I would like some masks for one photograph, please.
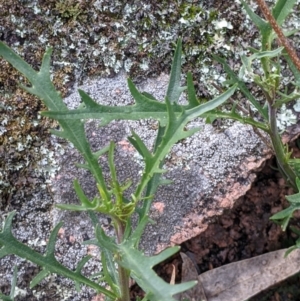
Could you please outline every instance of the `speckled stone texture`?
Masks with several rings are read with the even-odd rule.
[[[240,53],[245,55],[247,46],[258,46],[257,31],[248,18],[243,13],[239,1],[184,1],[178,6],[179,1],[132,1],[126,6],[123,1],[80,1],[75,15],[67,15],[73,6],[72,1],[45,1],[0,1],[0,38],[6,42],[34,67],[38,68],[46,46],[53,46],[52,67],[56,87],[65,95],[72,89],[74,84],[90,76],[109,74],[112,78],[96,78],[92,81],[86,81],[81,88],[102,103],[120,105],[132,103],[126,84],[126,76],[117,73],[124,69],[134,78],[139,80],[169,70],[174,44],[178,36],[182,36],[184,43],[184,73],[192,69],[199,96],[210,98],[218,92],[211,83],[220,84],[224,79],[224,73],[218,65],[212,67],[211,52],[225,58],[233,69],[239,70]],[[7,212],[16,210],[12,231],[16,237],[36,250],[43,252],[53,226],[60,221],[64,222],[56,244],[56,257],[71,269],[86,253],[94,256],[85,269],[88,275],[102,268],[97,251],[91,246],[83,246],[82,242],[93,237],[93,230],[85,214],[59,211],[54,207],[54,203],[78,203],[71,182],[77,177],[88,195],[93,197],[97,192],[93,181],[86,171],[75,168],[74,164],[82,160],[77,152],[63,140],[49,137],[45,133],[51,125],[37,117],[37,112],[42,108],[40,102],[19,91],[14,96],[16,83],[21,78],[4,61],[0,59],[0,98],[8,109],[1,111],[0,130],[3,143],[0,148],[1,165],[0,180],[5,189],[0,186],[0,223],[5,219]],[[250,188],[258,171],[271,154],[269,150],[249,127],[238,124],[229,123],[223,128],[207,125],[200,119],[191,124],[202,128],[197,134],[175,145],[165,163],[169,171],[165,176],[173,180],[173,184],[161,188],[158,192],[150,214],[155,224],[149,225],[141,245],[148,254],[157,252],[169,245],[180,243],[198,234],[226,208],[231,208],[235,200]],[[79,293],[75,291],[73,283],[53,274],[33,290],[29,290],[29,283],[40,269],[32,264],[11,255],[0,260],[0,286],[3,293],[9,293],[13,265],[18,265],[18,296],[15,301],[62,301],[96,301],[95,293],[85,288]],[[150,120],[135,122],[114,122],[106,128],[99,128],[94,120],[87,123],[87,133],[95,150],[105,145],[112,139],[117,143],[116,156],[119,179],[132,178],[135,184],[142,166],[140,158],[126,140],[132,127],[150,147],[153,142],[156,123]],[[168,79],[164,73],[157,78],[140,83],[140,88],[162,99]],[[107,233],[112,233],[111,220],[100,215],[100,222]],[[79,99],[77,92],[66,99],[66,103],[71,107],[78,105]],[[300,28],[296,8],[288,28]],[[217,28],[218,21],[226,20],[231,22],[232,27]],[[202,9],[194,14],[192,5]],[[1,189],[8,190],[8,195],[1,194]],[[108,177],[107,164],[103,170]],[[289,82],[290,78],[286,76],[284,81]]]
[[[233,206],[235,200],[249,190],[258,170],[271,155],[270,151],[249,127],[236,123],[231,123],[221,128],[206,124],[199,118],[190,124],[189,127],[200,127],[199,132],[175,145],[166,160],[165,165],[169,172],[163,175],[174,183],[158,189],[151,211],[151,217],[155,223],[148,226],[140,244],[147,254],[153,254],[160,251],[170,245],[179,244],[197,235],[206,229],[209,222],[222,213],[224,209]],[[68,268],[74,268],[79,260],[88,253],[95,257],[87,264],[86,270],[88,274],[95,272],[101,267],[97,250],[91,246],[85,246],[80,243],[93,237],[94,233],[88,218],[84,213],[75,213],[58,210],[53,205],[57,203],[78,203],[71,182],[77,178],[88,196],[92,197],[96,195],[95,183],[87,171],[75,167],[75,163],[81,162],[81,157],[73,147],[61,139],[52,138],[52,145],[60,145],[54,153],[59,171],[48,182],[44,189],[38,189],[32,197],[24,197],[24,202],[14,197],[12,207],[19,210],[14,224],[16,236],[39,251],[43,251],[52,228],[60,221],[64,222],[57,243],[56,255]],[[115,121],[105,127],[99,127],[97,121],[87,121],[86,132],[94,151],[98,150],[112,140],[116,143],[116,163],[118,175],[121,182],[131,178],[136,184],[142,168],[142,160],[127,140],[132,128],[143,139],[148,147],[152,145],[155,137],[156,123],[152,120],[140,121]],[[47,300],[51,291],[51,300],[92,300],[93,293],[85,288],[81,293],[75,293],[71,282],[60,277],[52,276],[33,291],[28,289],[29,282],[38,270],[33,265],[20,260],[7,257],[1,260],[0,273],[10,279],[12,266],[15,262],[20,268],[23,292],[19,294],[22,301],[25,295],[27,300]],[[112,78],[99,78],[85,83],[81,88],[102,104],[119,105],[129,104],[133,101],[127,88],[126,75],[121,74]],[[153,94],[157,99],[163,99],[168,84],[168,75],[162,74],[157,78],[148,80],[139,84],[140,90]],[[108,234],[112,234],[111,220],[107,217],[99,216],[100,222]],[[78,105],[80,100],[77,92],[68,97],[65,101],[70,108]],[[102,158],[104,174],[109,178],[109,171],[106,160]],[[7,284],[7,278],[0,281]],[[185,101],[183,96],[181,102]]]
[[[173,147],[166,161],[165,166],[169,171],[163,176],[172,180],[173,184],[160,187],[157,193],[151,211],[151,217],[156,223],[149,225],[142,241],[142,246],[146,253],[152,254],[162,250],[168,245],[179,244],[195,236],[204,231],[209,220],[222,213],[224,209],[231,208],[236,200],[248,190],[256,177],[255,174],[271,155],[270,151],[257,136],[250,127],[235,123],[219,128],[206,124],[200,118],[190,124],[189,127],[200,127],[199,131],[193,136],[181,141]],[[119,177],[121,182],[131,179],[136,183],[142,168],[140,159],[137,153],[127,140],[132,128],[150,148],[153,143],[156,123],[152,120],[142,121],[117,121],[103,128],[99,128],[96,121],[89,121],[86,126],[86,131],[94,150],[98,150],[112,140],[117,144],[116,155],[116,163]],[[75,168],[74,164],[81,159],[72,148],[66,148],[65,154],[61,158],[61,169],[56,178],[51,185],[56,202],[69,203],[74,203],[75,197],[70,179],[78,178],[83,187],[90,197],[95,196],[96,192],[93,181],[86,171]],[[96,80],[81,87],[100,103],[114,105],[124,105],[132,102],[126,84],[126,78],[122,74],[114,78]],[[168,75],[162,74],[159,78],[146,81],[139,85],[141,91],[145,91],[152,94],[158,99],[163,99],[167,87]],[[69,228],[80,232],[85,231],[86,227],[82,221],[80,227],[78,221],[73,223],[73,214],[55,211],[54,220],[64,219]],[[78,94],[73,94],[65,100],[69,107],[75,107],[79,102]],[[109,177],[106,159],[102,159],[105,174]]]

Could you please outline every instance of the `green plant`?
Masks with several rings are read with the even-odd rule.
[[[292,158],[292,153],[289,151],[288,146],[282,143],[281,136],[278,130],[278,109],[283,109],[284,104],[288,103],[300,97],[299,91],[300,77],[300,61],[295,51],[289,42],[286,37],[294,34],[296,30],[285,32],[280,27],[291,11],[297,0],[284,1],[286,0],[278,0],[273,8],[271,13],[264,0],[256,0],[259,6],[263,12],[268,22],[254,13],[250,7],[242,0],[242,4],[251,19],[260,31],[261,41],[261,49],[256,49],[250,48],[251,55],[247,56],[241,55],[242,66],[238,75],[231,69],[224,59],[214,56],[216,61],[222,64],[228,76],[227,85],[238,85],[238,88],[250,102],[249,110],[243,108],[242,113],[237,109],[239,108],[238,101],[235,101],[230,112],[227,112],[217,109],[204,114],[209,122],[217,118],[227,118],[237,120],[243,123],[250,124],[259,135],[258,129],[263,130],[269,137],[276,157],[278,168],[288,184],[293,188],[296,194],[285,197],[290,203],[289,207],[273,215],[271,219],[280,223],[283,230],[286,230],[287,226],[295,211],[300,209],[300,159]],[[288,94],[287,89],[282,83],[281,76],[281,59],[285,60],[289,66],[294,76],[293,91]],[[245,75],[260,87],[266,101],[262,104],[259,102],[247,87],[245,79]],[[259,61],[262,69],[258,72],[255,72],[252,66],[254,61]],[[273,40],[278,39],[282,47],[277,47]],[[257,111],[256,117],[254,115],[253,111]],[[300,247],[298,242],[297,246],[292,248]]]
[[[15,291],[17,280],[17,267],[15,266],[13,271],[13,275],[11,283],[11,287],[10,294],[9,296],[3,295],[5,294],[0,293],[0,299],[2,299],[4,301],[14,301]]]
[[[267,21],[255,14],[249,6],[243,1],[241,2],[250,18],[259,30],[261,38],[261,49],[249,48],[251,55],[241,55],[242,65],[238,75],[233,71],[223,58],[213,55],[214,59],[222,65],[229,78],[224,82],[225,86],[237,87],[248,100],[250,103],[250,107],[240,109],[239,100],[232,102],[234,103],[230,112],[218,109],[209,110],[201,116],[206,118],[207,122],[211,122],[217,118],[223,118],[236,120],[243,123],[250,124],[256,133],[260,134],[258,130],[264,131],[269,137],[276,157],[278,168],[289,185],[298,193],[300,188],[297,182],[297,178],[300,178],[300,159],[292,158],[287,145],[282,144],[280,132],[278,130],[278,114],[279,109],[284,109],[284,105],[300,97],[299,89],[300,83],[300,61],[295,51],[288,41],[286,37],[295,34],[296,30],[285,32],[282,31],[281,26],[292,10],[297,0],[284,1],[286,0],[278,0],[271,13],[263,0],[256,0],[266,17]],[[119,118],[118,108],[113,109],[111,117],[106,115],[107,109],[100,105],[87,104],[85,109],[79,109],[67,112],[49,112],[44,115],[57,118],[66,118],[71,120],[89,118],[100,118],[104,123]],[[283,230],[286,230],[287,226],[295,211],[300,209],[300,202],[299,193],[286,198],[292,204],[288,208],[272,216],[271,219],[280,223]],[[285,60],[289,66],[294,76],[294,88],[292,92],[287,93],[287,88],[282,83],[281,76],[281,59]],[[245,78],[249,78],[260,87],[265,99],[265,103],[260,103],[248,88]],[[260,62],[261,70],[254,72],[253,62]],[[278,48],[274,42],[277,37],[282,46]],[[133,96],[135,92],[131,88]],[[196,97],[193,102],[197,102]],[[189,92],[190,95],[195,92]]]
[[[45,255],[39,254],[16,239],[11,231],[14,212],[10,213],[0,234],[0,258],[13,253],[42,267],[41,271],[31,282],[31,287],[35,286],[50,273],[56,273],[74,281],[78,290],[84,284],[105,295],[107,300],[129,301],[129,277],[133,277],[145,292],[144,300],[167,301],[175,300],[173,296],[193,286],[194,282],[172,285],[165,282],[156,275],[152,267],[178,251],[178,247],[170,248],[155,256],[147,257],[137,248],[141,237],[149,220],[148,215],[152,199],[158,187],[167,183],[161,176],[164,172],[163,163],[166,156],[174,144],[198,131],[198,129],[185,130],[186,125],[198,116],[205,117],[209,123],[217,118],[228,118],[252,125],[255,130],[262,130],[269,135],[280,170],[287,181],[294,189],[296,194],[287,197],[290,207],[272,216],[272,220],[279,220],[284,231],[295,210],[300,209],[300,164],[299,159],[292,158],[287,146],[283,145],[277,126],[277,111],[282,105],[299,97],[300,72],[289,44],[281,42],[284,47],[274,48],[273,42],[277,35],[279,39],[285,39],[285,35],[281,34],[280,26],[291,11],[296,0],[278,0],[272,11],[274,20],[269,23],[254,13],[246,3],[242,2],[245,9],[260,31],[262,40],[261,49],[249,49],[253,53],[248,57],[242,56],[243,65],[238,76],[223,59],[215,56],[216,61],[222,64],[228,76],[225,84],[230,87],[219,96],[208,102],[202,102],[197,99],[191,74],[187,73],[187,87],[180,87],[181,67],[181,40],[178,41],[172,66],[169,84],[164,101],[160,102],[148,93],[140,93],[129,78],[128,85],[136,104],[123,107],[114,107],[97,104],[83,91],[79,90],[83,105],[74,110],[69,110],[52,84],[49,71],[51,50],[46,50],[40,71],[36,72],[7,46],[0,41],[0,54],[29,80],[32,86],[22,86],[25,90],[39,97],[47,105],[48,111],[42,114],[58,121],[61,129],[52,133],[71,142],[83,156],[85,163],[79,166],[90,171],[94,178],[99,192],[92,200],[87,198],[78,181],[74,181],[74,188],[81,205],[70,205],[62,204],[56,205],[62,209],[88,212],[95,229],[95,238],[87,243],[100,247],[103,270],[101,281],[105,282],[109,290],[91,277],[82,276],[81,270],[90,257],[85,257],[79,262],[75,271],[71,271],[58,262],[54,256],[55,240],[61,224],[57,225],[51,233]],[[114,120],[136,120],[146,118],[156,119],[160,123],[153,149],[149,150],[137,134],[133,131],[128,140],[143,158],[145,165],[141,178],[130,198],[124,196],[132,182],[119,183],[114,161],[114,142],[96,152],[92,151],[85,135],[83,120],[90,119],[101,119],[101,125],[107,124]],[[251,104],[247,115],[244,108],[240,113],[238,101],[234,102],[230,113],[217,108],[232,96],[237,88],[244,94]],[[288,94],[281,83],[280,55],[287,61],[295,77],[294,91]],[[98,211],[112,218],[116,237],[108,237],[99,226],[96,214]],[[251,94],[244,79],[247,74],[261,89],[266,101],[263,105]],[[108,156],[111,179],[109,183],[105,181],[98,160],[99,156]],[[179,105],[178,100],[183,90],[187,90],[188,105]],[[262,73],[255,73],[251,63],[256,60],[260,61],[262,68]],[[132,216],[136,213],[138,218],[137,225],[132,227]],[[0,296],[9,300],[14,297]]]
[[[169,84],[164,102],[157,101],[153,96],[138,91],[132,81],[128,79],[128,86],[135,101],[134,105],[123,107],[113,107],[100,105],[95,102],[83,91],[79,91],[84,106],[75,111],[69,110],[64,104],[60,95],[55,89],[50,79],[50,48],[45,53],[40,71],[36,72],[23,60],[1,41],[0,46],[0,54],[29,80],[32,86],[21,86],[27,91],[39,97],[47,105],[48,111],[42,114],[58,120],[61,130],[52,131],[52,133],[69,141],[78,149],[86,162],[79,166],[89,170],[94,177],[99,194],[91,200],[87,198],[78,181],[74,180],[74,188],[81,204],[77,205],[58,204],[59,208],[68,210],[88,212],[95,228],[95,239],[87,243],[96,245],[100,247],[103,267],[102,281],[106,283],[109,289],[103,287],[96,281],[82,275],[81,270],[90,257],[83,258],[79,263],[75,271],[71,271],[57,261],[54,254],[56,237],[62,223],[58,224],[53,230],[50,236],[45,255],[40,254],[23,244],[14,237],[11,230],[14,212],[10,213],[0,234],[0,257],[13,254],[26,259],[42,267],[41,271],[31,282],[32,288],[50,273],[55,273],[71,279],[75,282],[77,289],[84,284],[105,295],[108,300],[129,301],[129,277],[133,277],[146,293],[144,300],[167,301],[175,300],[172,296],[193,286],[195,282],[172,285],[165,282],[156,275],[152,267],[178,251],[178,247],[170,248],[155,256],[147,257],[138,249],[139,240],[148,222],[148,214],[153,196],[159,185],[168,184],[160,176],[166,171],[162,168],[164,160],[170,149],[176,142],[195,133],[198,129],[185,130],[185,126],[194,119],[222,104],[235,92],[236,85],[221,95],[208,102],[201,103],[197,100],[191,74],[187,75],[187,87],[180,87],[181,67],[181,41],[179,39],[174,57]],[[133,132],[128,139],[143,158],[145,165],[143,173],[137,186],[129,199],[125,197],[124,192],[131,186],[131,182],[119,183],[114,163],[114,143],[112,142],[105,148],[93,153],[85,135],[84,123],[77,120],[82,118],[82,113],[87,118],[96,118],[102,120],[102,125],[117,119],[130,119],[153,118],[159,122],[159,128],[153,150],[149,150],[137,134]],[[100,212],[111,217],[115,231],[115,237],[108,237],[98,224],[96,213]],[[109,164],[111,178],[108,184],[104,179],[98,158],[103,155],[107,155]],[[188,105],[178,105],[179,96],[187,88]],[[131,219],[134,212],[139,216],[137,225],[133,230]]]

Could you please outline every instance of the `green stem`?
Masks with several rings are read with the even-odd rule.
[[[118,266],[119,281],[121,293],[121,298],[117,301],[130,301],[129,286],[129,274],[127,270],[123,268],[119,263]],[[117,243],[120,244],[122,243],[124,239],[125,225],[122,221],[115,219],[114,224],[115,222],[115,226],[117,237]],[[116,256],[119,257],[119,255]]]
[[[278,132],[276,118],[276,109],[272,104],[271,102],[268,102],[269,110],[269,114],[270,132],[269,130],[270,137],[272,142],[276,157],[277,163],[279,167],[281,172],[287,181],[295,190],[296,191],[297,190],[296,181],[296,176],[294,172],[288,163],[286,159],[286,155],[284,149],[283,142],[282,144],[281,138]]]

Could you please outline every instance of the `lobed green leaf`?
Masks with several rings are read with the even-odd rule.
[[[2,299],[4,301],[14,301],[16,287],[17,281],[17,266],[14,266],[12,279],[11,284],[11,288],[9,296],[5,295],[1,293],[0,294],[0,299]]]
[[[268,30],[271,30],[271,26],[264,20],[255,13],[254,12],[246,2],[242,0],[241,2],[244,8],[254,24],[258,27],[261,32]]]
[[[43,269],[33,280],[31,283],[31,287],[37,284],[45,277],[50,273],[54,273],[68,278],[74,281],[79,284],[84,284],[88,286],[113,298],[116,297],[114,293],[104,288],[95,282],[92,281],[81,274],[82,263],[81,262],[75,272],[68,269],[57,261],[54,254],[55,244],[55,240],[59,229],[62,224],[58,224],[51,233],[48,244],[46,249],[46,253],[47,254],[43,255],[33,250],[26,245],[18,241],[12,234],[11,230],[12,222],[15,212],[11,212],[5,221],[3,229],[0,233],[0,245],[2,246],[0,250],[0,257],[3,257],[5,255],[13,254],[20,257],[30,261],[42,267]],[[84,263],[87,262],[85,258]]]
[[[136,249],[128,241],[118,246],[121,258],[119,263],[125,268],[131,271],[131,277],[135,279],[137,283],[141,286],[146,293],[147,298],[151,301],[173,301],[177,300],[172,296],[189,289],[195,285],[197,281],[192,281],[180,284],[173,285],[167,283],[159,277],[157,275],[153,270],[153,267],[174,254],[179,251],[179,247],[175,247],[169,248],[165,250],[159,254],[151,257],[145,256],[143,253]]]
[[[33,69],[20,57],[1,41],[0,44],[0,55],[11,64],[29,80],[32,86],[30,87],[22,87],[27,91],[39,97],[43,101],[50,111],[56,111],[63,112],[68,110],[62,99],[60,94],[55,89],[50,77],[50,58],[52,50],[48,48],[44,55],[40,71],[38,72]],[[62,129],[61,131],[52,131],[55,135],[69,140],[79,151],[83,156],[87,163],[87,166],[94,176],[97,182],[100,183],[103,189],[104,193],[108,195],[102,171],[98,164],[97,160],[93,155],[86,137],[83,124],[81,121],[61,119],[60,118],[59,123]]]
[[[229,76],[233,84],[237,84],[242,93],[244,94],[251,103],[258,111],[265,121],[268,121],[268,113],[267,109],[262,107],[258,101],[256,100],[248,89],[246,85],[235,73],[226,62],[225,60],[215,55],[213,55],[213,56],[215,60],[223,65],[224,69]]]
[[[171,71],[169,83],[166,96],[172,104],[173,103],[178,103],[178,101],[182,92],[186,89],[186,87],[182,87],[180,86],[181,74],[181,67],[182,47],[182,41],[183,40],[179,39],[178,40],[175,52],[171,69]]]
[[[282,25],[286,18],[291,12],[297,0],[278,0],[275,5],[273,9],[272,8],[272,13],[277,22],[279,26]]]
[[[281,224],[281,228],[285,231],[291,218],[293,217],[293,213],[297,210],[300,210],[300,204],[296,203],[292,203],[289,207],[277,213],[270,217],[271,220],[277,221]]]
[[[53,111],[42,112],[41,114],[45,116],[60,120],[94,119],[98,119],[101,120],[101,126],[105,125],[114,120],[137,120],[151,118],[159,121],[164,125],[166,122],[166,105],[162,103],[147,97],[142,93],[140,93],[130,79],[128,79],[128,87],[135,101],[135,105],[121,106],[115,106],[115,107],[98,104],[93,100],[84,92],[80,90],[79,91],[82,101],[85,103],[85,107],[66,111]]]

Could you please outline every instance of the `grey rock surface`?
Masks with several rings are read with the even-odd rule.
[[[53,67],[67,73],[61,77],[67,90],[72,85],[74,80],[86,76],[85,71],[108,73],[118,72],[122,66],[127,67],[137,76],[144,70],[146,74],[157,74],[170,65],[172,44],[180,34],[185,40],[185,58],[186,69],[194,69],[203,95],[213,95],[211,82],[216,82],[225,75],[222,71],[211,67],[210,51],[229,59],[237,71],[241,55],[249,45],[257,46],[256,31],[249,19],[243,15],[238,0],[219,5],[219,1],[203,1],[205,15],[214,6],[219,11],[218,20],[226,19],[231,22],[234,30],[227,28],[217,29],[216,22],[199,23],[197,14],[190,22],[184,23],[178,21],[181,16],[174,8],[177,2],[170,2],[162,14],[154,6],[161,1],[146,1],[146,6],[140,11],[141,1],[133,1],[134,5],[121,10],[122,1],[106,1],[108,6],[100,7],[91,6],[89,2],[84,3],[83,17],[92,10],[91,18],[86,22],[73,22],[79,26],[69,30],[59,14],[45,16],[56,3],[52,1],[12,1],[16,3],[3,3],[3,24],[4,39],[21,54],[25,53],[29,63],[38,66],[45,45],[54,46]],[[271,154],[267,148],[249,127],[238,124],[231,124],[224,129],[207,125],[200,118],[190,126],[200,126],[202,131],[174,146],[166,163],[169,172],[166,176],[175,182],[158,190],[151,212],[151,217],[157,224],[149,225],[141,245],[148,254],[157,252],[171,244],[177,244],[204,231],[208,223],[232,205],[237,198],[250,188],[260,167]],[[12,183],[17,189],[4,203],[0,194],[0,224],[6,217],[6,212],[16,210],[12,231],[16,237],[40,252],[44,251],[50,232],[59,220],[64,222],[56,246],[56,255],[67,267],[74,268],[79,260],[88,253],[94,255],[86,269],[87,275],[97,271],[101,266],[96,249],[82,245],[83,241],[93,237],[93,231],[86,215],[60,211],[54,207],[54,203],[77,203],[77,198],[73,190],[72,181],[77,178],[91,197],[97,192],[89,174],[73,166],[82,159],[77,152],[64,141],[54,138],[48,143],[36,146],[36,153],[41,155],[40,167],[33,170],[33,189],[21,190],[22,184]],[[72,282],[54,275],[49,277],[33,290],[29,290],[29,283],[40,269],[32,264],[13,256],[0,259],[0,286],[3,293],[9,292],[13,265],[18,265],[18,301],[49,300],[59,301],[96,300],[94,292],[84,288],[80,293],[76,292]],[[131,178],[137,182],[138,171],[142,170],[140,159],[126,141],[132,127],[150,147],[153,141],[156,124],[149,119],[137,122],[113,122],[109,127],[99,128],[93,120],[87,123],[87,133],[95,149],[105,145],[112,139],[118,144],[116,154],[119,176],[123,179]],[[132,103],[126,84],[126,76],[121,74],[109,79],[100,78],[85,82],[81,88],[102,103],[120,105]],[[168,76],[162,74],[159,78],[140,83],[140,88],[163,99]],[[115,6],[123,20],[101,20],[99,24],[98,12],[108,13]],[[70,107],[75,107],[81,100],[76,92],[65,100]],[[102,225],[109,234],[112,230],[109,218],[98,216]],[[143,28],[144,21],[150,16],[154,18],[150,30]],[[137,12],[142,14],[142,22],[128,22]],[[206,35],[213,37],[211,46],[206,46]],[[167,24],[172,21],[167,30],[160,28],[161,21]],[[98,40],[96,44],[85,41],[87,37]],[[292,22],[292,28],[299,28],[299,22]],[[23,156],[24,165],[32,158]],[[123,35],[125,43],[115,42]],[[170,20],[170,13],[175,14],[174,20]],[[183,17],[190,7],[186,6]],[[107,165],[104,172],[108,175]],[[294,14],[297,21],[297,9]],[[15,174],[19,176],[17,166]],[[100,27],[106,28],[103,33]]]
[[[157,193],[151,211],[151,218],[156,222],[147,227],[141,245],[147,254],[153,254],[172,244],[178,244],[195,236],[205,230],[207,224],[226,209],[231,207],[236,199],[247,191],[256,177],[255,173],[270,155],[270,151],[249,127],[236,123],[232,123],[222,129],[205,124],[200,117],[188,126],[202,128],[195,135],[180,142],[173,147],[165,163],[168,172],[164,177],[173,180],[173,184],[161,187]],[[101,268],[97,250],[91,246],[82,245],[82,241],[93,238],[94,234],[88,218],[84,213],[77,213],[58,210],[53,205],[57,203],[78,203],[71,181],[78,179],[88,196],[92,197],[97,194],[94,181],[87,171],[75,167],[75,163],[82,162],[82,158],[70,144],[58,138],[52,137],[53,153],[57,166],[57,173],[46,181],[46,185],[35,189],[31,196],[23,196],[19,193],[19,200],[14,195],[14,208],[18,211],[14,223],[14,235],[40,252],[44,251],[51,229],[60,221],[64,222],[56,246],[56,254],[60,261],[70,268],[74,268],[80,259],[87,254],[93,254],[93,258],[87,265],[85,270],[89,275]],[[152,120],[130,121],[115,121],[104,127],[99,127],[97,121],[89,120],[86,125],[86,132],[94,151],[99,149],[113,140],[117,146],[115,155],[118,175],[121,181],[131,179],[136,183],[143,168],[141,159],[127,140],[132,128],[142,138],[148,147],[152,146],[155,135],[156,123]],[[57,276],[50,276],[33,291],[23,287],[29,287],[29,282],[39,269],[21,259],[6,257],[1,259],[0,272],[6,278],[0,280],[2,286],[11,276],[13,263],[18,265],[22,283],[22,289],[17,300],[48,300],[50,295],[52,300],[92,300],[93,292],[85,288],[79,293],[74,291],[74,285],[69,281]],[[125,105],[133,102],[127,87],[125,73],[112,78],[100,78],[87,81],[81,88],[101,104]],[[163,99],[167,88],[168,76],[162,73],[159,78],[148,80],[139,84],[139,89],[152,94],[158,99]],[[79,94],[75,92],[65,99],[67,106],[74,108],[80,104]],[[100,223],[108,234],[113,234],[110,218],[99,216]],[[110,177],[106,159],[101,159],[105,176]]]
[[[151,211],[151,217],[156,223],[149,225],[141,245],[147,254],[152,254],[174,243],[178,244],[200,233],[205,227],[205,223],[208,218],[222,213],[223,209],[231,207],[236,199],[250,188],[255,176],[255,172],[270,154],[270,152],[250,127],[235,123],[221,129],[205,124],[203,120],[199,118],[188,126],[202,128],[195,135],[180,142],[173,147],[165,163],[168,172],[165,177],[172,180],[173,184],[161,187],[157,193]],[[148,147],[152,146],[155,135],[155,120],[142,120],[140,121],[116,121],[107,126],[99,128],[97,121],[88,121],[86,128],[86,133],[95,151],[105,146],[111,139],[117,144],[116,163],[118,172],[121,182],[131,178],[135,184],[142,170],[141,161],[138,154],[130,144],[127,139],[132,129],[141,137]],[[60,160],[61,169],[56,178],[51,185],[55,197],[55,201],[59,203],[73,203],[76,198],[72,188],[71,179],[77,178],[91,198],[97,193],[92,179],[85,170],[78,169],[73,165],[81,159],[72,148],[67,148]],[[121,74],[113,78],[97,79],[86,83],[80,88],[88,93],[98,102],[109,105],[125,105],[133,102],[127,87],[125,74]],[[153,94],[158,99],[163,99],[167,88],[168,76],[163,73],[159,78],[147,80],[139,85],[140,90]],[[88,236],[93,235],[89,231],[87,225],[74,220],[73,214],[54,210],[54,222],[62,219],[66,221],[66,225],[77,232],[89,232]],[[76,107],[80,101],[78,94],[74,93],[64,101],[70,107]],[[103,158],[104,171],[109,178],[108,169]]]

